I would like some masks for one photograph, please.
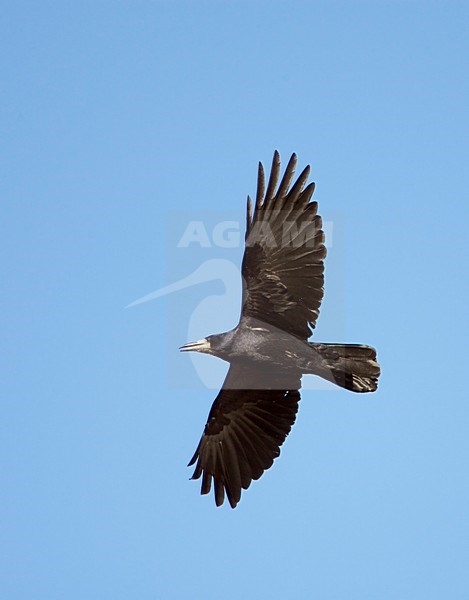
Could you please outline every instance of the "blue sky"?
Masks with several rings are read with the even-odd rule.
[[[1,596],[10,599],[304,598],[362,600],[467,600],[469,589],[467,338],[468,57],[467,2],[102,2],[4,2],[1,62],[1,347]],[[305,389],[296,426],[273,467],[245,493],[237,510],[216,509],[212,497],[201,497],[186,465],[197,443],[215,392],[201,382],[205,373],[221,383],[224,365],[204,355],[197,364],[177,349],[197,329],[203,335],[235,325],[239,308],[239,284],[227,293],[223,282],[242,256],[241,246],[225,248],[213,241],[213,228],[221,222],[243,223],[246,193],[254,193],[258,159],[268,164],[276,147],[285,162],[294,150],[301,166],[311,163],[322,217],[334,226],[326,266],[326,291],[315,339],[376,345],[383,372],[378,393],[358,396],[342,390]],[[212,259],[225,261],[219,277],[127,309],[133,300],[180,280]],[[210,245],[177,246],[192,219],[206,224]]]

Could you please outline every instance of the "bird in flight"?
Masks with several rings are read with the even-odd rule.
[[[376,359],[376,350],[369,345],[320,343],[307,341],[315,326],[323,296],[325,248],[321,217],[317,213],[317,202],[311,201],[315,183],[306,184],[311,170],[308,165],[292,185],[297,159],[295,153],[291,156],[280,183],[280,156],[275,150],[266,190],[264,167],[259,163],[255,206],[248,195],[244,257],[242,263],[242,307],[239,323],[233,330],[183,345],[179,350],[201,352],[216,356],[230,363],[224,383],[211,408],[202,436],[189,466],[196,464],[192,479],[202,478],[201,493],[208,494],[213,486],[216,506],[222,505],[226,495],[232,508],[240,501],[242,489],[246,489],[271,466],[296,419],[300,399],[301,377],[306,374],[316,375],[353,392],[371,392],[376,390],[380,369]]]

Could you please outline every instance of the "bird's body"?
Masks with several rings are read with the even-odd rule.
[[[310,344],[292,335],[265,322],[260,321],[252,317],[241,318],[237,327],[231,331],[224,334],[217,348],[216,355],[224,360],[253,363],[260,368],[292,370],[304,373],[311,369],[317,355]]]
[[[374,348],[365,345],[312,343],[308,341],[317,318],[323,294],[323,277],[325,250],[321,219],[317,214],[317,202],[309,202],[315,185],[305,186],[309,173],[307,166],[290,189],[297,157],[293,155],[278,186],[280,167],[279,156],[276,151],[266,192],[263,167],[259,164],[258,185],[254,212],[248,196],[246,247],[242,266],[243,298],[240,322],[234,330],[184,345],[181,350],[202,352],[218,356],[231,364],[222,388],[212,406],[204,432],[190,464],[196,464],[193,478],[202,477],[202,494],[209,493],[213,479],[216,505],[223,504],[225,492],[233,509],[240,499],[241,493],[271,465],[296,418],[300,398],[301,376],[312,373],[353,392],[375,391],[380,370]]]
[[[267,367],[271,370],[275,368],[279,369],[305,371],[314,354],[307,343],[296,337],[267,323],[263,323],[251,317],[243,318],[235,330],[236,334],[233,339],[233,358],[254,362],[261,367]]]

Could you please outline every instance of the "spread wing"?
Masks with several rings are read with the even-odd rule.
[[[321,218],[317,213],[317,202],[310,202],[314,189],[314,182],[305,187],[310,170],[308,165],[290,189],[297,160],[295,153],[291,157],[279,186],[280,166],[280,156],[275,150],[269,181],[265,192],[265,178],[263,166],[259,163],[256,203],[253,212],[251,200],[248,195],[246,246],[242,266],[243,288],[243,300],[241,317],[248,316],[265,321],[302,339],[308,339],[315,325],[323,295],[325,246]]]
[[[223,386],[211,408],[205,428],[195,453],[188,466],[196,463],[192,479],[202,478],[201,494],[209,494],[213,480],[215,500],[218,507],[222,504],[226,494],[232,508],[236,507],[241,497],[241,490],[248,488],[252,480],[256,480],[272,465],[273,461],[280,453],[280,448],[294,423],[298,409],[300,381],[300,375],[287,376],[288,384],[296,389],[258,389],[259,371],[253,366],[246,365],[242,366],[232,363]],[[253,389],[249,389],[251,381]]]

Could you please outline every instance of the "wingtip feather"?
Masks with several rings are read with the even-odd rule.
[[[264,199],[265,187],[265,174],[263,166],[261,162],[259,162],[258,169],[257,189],[256,196],[256,207],[255,205],[256,210],[260,209],[262,205]]]
[[[246,223],[246,238],[248,234],[251,227],[253,214],[252,213],[252,201],[249,195],[247,197],[247,202]]]
[[[275,189],[277,185],[279,177],[280,169],[280,155],[276,149],[274,152],[269,180],[265,197],[264,204],[269,203],[273,198],[275,194]]]

